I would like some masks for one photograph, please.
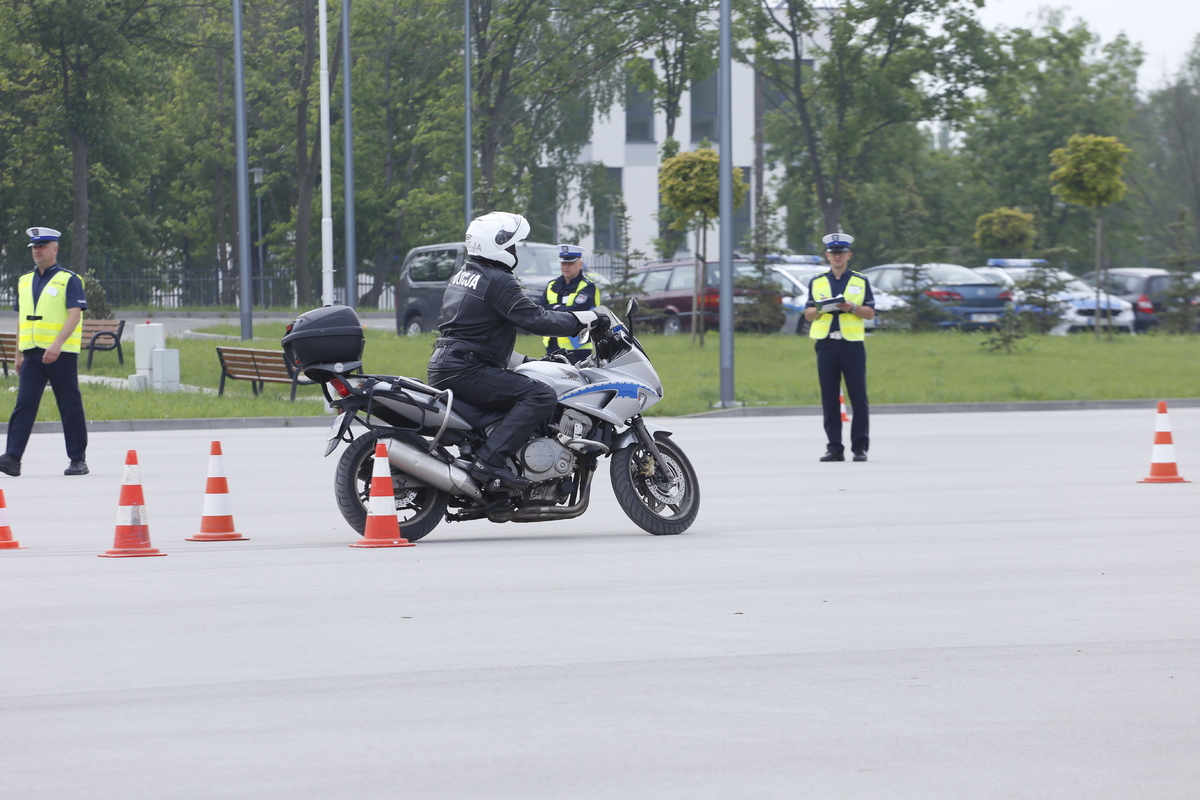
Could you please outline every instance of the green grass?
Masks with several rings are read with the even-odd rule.
[[[1012,354],[992,353],[980,345],[983,334],[890,332],[871,336],[867,342],[869,391],[874,404],[1130,399],[1200,396],[1200,338],[1147,335],[1096,341],[1089,335],[1023,339]],[[322,415],[322,404],[311,399],[288,403],[288,386],[267,384],[263,396],[253,397],[248,381],[229,381],[224,396],[185,393],[173,394],[139,393],[93,385],[82,387],[86,409],[91,420]],[[816,405],[820,403],[812,341],[798,336],[738,334],[735,346],[736,399],[750,405]],[[711,332],[704,348],[694,347],[686,335],[667,337],[652,334],[642,339],[664,383],[667,398],[650,413],[672,415],[705,412],[719,399],[719,339]],[[435,334],[403,339],[391,331],[367,330],[365,370],[380,374],[401,374],[423,379]],[[220,371],[215,352],[218,340],[170,339],[169,346],[180,350],[183,383],[216,389]],[[118,366],[115,352],[97,353],[92,374],[124,378],[134,371],[133,342],[126,344],[126,366]],[[279,350],[285,322],[255,324],[253,342],[228,341],[233,345]],[[15,398],[15,377],[0,382],[0,417],[7,418]],[[529,356],[542,353],[540,338],[520,337],[516,348]],[[42,404],[38,419],[57,420],[57,410],[49,392]],[[233,323],[203,327],[204,331],[238,337],[240,327]],[[300,387],[298,398],[320,398],[319,387]],[[208,321],[196,320],[198,329]]]

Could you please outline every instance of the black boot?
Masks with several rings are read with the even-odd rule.
[[[14,477],[20,476],[21,472],[21,466],[20,461],[5,453],[0,456],[0,471]]]
[[[478,460],[473,463],[470,472],[473,478],[488,486],[496,482],[500,487],[512,489],[522,489],[532,485],[531,481],[517,474],[504,465],[497,465],[482,460]]]
[[[844,453],[843,451],[835,451],[830,449],[818,460],[822,462],[840,462],[845,460]]]

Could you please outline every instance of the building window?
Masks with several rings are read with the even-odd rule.
[[[641,91],[630,75],[627,76],[625,100],[626,128],[626,142],[654,142],[654,113],[653,104],[654,96],[653,91]]]
[[[620,252],[624,249],[621,237],[621,222],[618,215],[618,202],[622,195],[622,168],[604,168],[604,180],[602,186],[597,186],[593,194],[594,228],[594,250],[606,252]]]
[[[691,139],[693,143],[707,139],[714,144],[719,142],[717,121],[718,97],[718,77],[715,73],[704,80],[693,82],[691,89]]]

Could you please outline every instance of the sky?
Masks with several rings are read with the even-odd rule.
[[[1145,54],[1145,59],[1139,73],[1139,88],[1146,92],[1164,85],[1183,65],[1187,54],[1200,31],[1200,2],[1193,0],[1077,0],[1073,2],[1049,2],[1045,0],[988,0],[979,14],[987,26],[1032,27],[1036,24],[1038,10],[1043,7],[1067,9],[1066,20],[1069,24],[1081,17],[1105,44],[1123,32],[1133,41],[1140,44]]]

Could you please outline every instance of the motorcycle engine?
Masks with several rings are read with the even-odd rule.
[[[559,419],[550,427],[559,431],[559,436],[555,438],[539,437],[528,442],[518,453],[525,477],[536,482],[559,479],[570,475],[575,468],[576,458],[575,452],[564,446],[563,442],[579,438],[585,438],[590,434],[594,424],[589,417],[571,409],[564,409]]]
[[[553,439],[540,437],[529,441],[519,452],[520,459],[525,477],[533,481],[543,481],[562,478],[571,474],[575,464],[575,454]]]

